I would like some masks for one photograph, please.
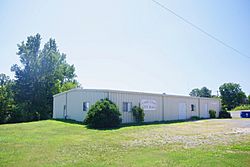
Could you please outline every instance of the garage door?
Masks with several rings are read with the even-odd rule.
[[[186,119],[187,117],[187,116],[186,113],[187,115],[186,110],[186,104],[184,103],[179,103],[179,119]]]

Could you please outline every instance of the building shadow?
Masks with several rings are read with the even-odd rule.
[[[70,124],[82,125],[86,127],[87,129],[96,130],[115,130],[128,127],[138,127],[148,125],[160,125],[160,124],[164,125],[171,124],[175,124],[189,122],[196,122],[202,120],[206,120],[204,119],[200,119],[192,120],[194,119],[183,120],[179,120],[163,121],[146,122],[138,123],[125,123],[121,124],[117,127],[107,128],[96,128],[90,127],[85,124],[82,122],[77,121],[68,119],[51,119],[54,120]]]

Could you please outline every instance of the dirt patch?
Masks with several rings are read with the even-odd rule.
[[[175,143],[183,145],[185,147],[196,147],[202,145],[217,145],[222,144],[224,145],[242,140],[250,140],[250,120],[236,120],[238,121],[232,120],[204,120],[200,121],[181,124],[167,125],[157,126],[159,127],[148,128],[128,134],[128,136],[133,139],[128,141],[122,144],[126,147],[149,146],[156,146],[160,145],[173,144]]]

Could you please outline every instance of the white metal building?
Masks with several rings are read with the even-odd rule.
[[[197,116],[203,118],[209,118],[209,110],[212,109],[216,111],[216,115],[218,116],[221,106],[220,100],[213,98],[203,98],[197,97],[183,96],[160,94],[151,93],[135,92],[127,91],[109,90],[89,89],[85,89],[77,88],[61,93],[57,94],[53,96],[53,118],[60,119],[70,119],[78,121],[83,121],[87,113],[90,106],[94,104],[97,100],[108,98],[118,106],[121,114],[122,123],[130,123],[134,121],[131,110],[132,106],[141,106],[144,110],[145,115],[144,122],[164,121],[173,120],[188,119],[193,116]]]

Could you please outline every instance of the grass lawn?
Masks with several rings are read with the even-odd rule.
[[[131,126],[110,130],[98,130],[88,129],[83,125],[52,120],[34,122],[4,125],[0,125],[0,166],[91,166],[187,166],[249,166],[250,162],[250,133],[248,133],[249,127],[245,128],[231,129],[235,126],[229,122],[204,120],[195,122],[189,122],[135,126]]]
[[[236,107],[229,112],[235,111],[248,110],[250,110],[250,104],[244,104],[246,105],[241,105]]]

